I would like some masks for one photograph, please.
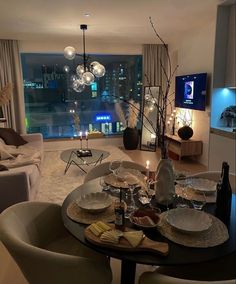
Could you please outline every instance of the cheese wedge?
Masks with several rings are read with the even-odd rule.
[[[97,224],[96,225],[100,227],[103,231],[106,231],[111,230],[111,227],[104,223],[105,222],[99,221],[95,223]]]
[[[99,222],[93,223],[88,227],[93,234],[98,237],[103,233],[107,231],[111,230],[111,227],[110,227],[101,221],[97,221]]]
[[[121,232],[117,230],[110,230],[105,232],[100,236],[100,240],[104,242],[113,243],[117,244],[118,242],[119,244],[119,238],[123,235],[122,232]]]
[[[143,238],[143,231],[132,231],[128,232],[124,232],[123,234],[123,237],[129,242],[132,247],[137,247],[141,242]]]

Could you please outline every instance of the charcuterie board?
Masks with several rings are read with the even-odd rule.
[[[123,237],[120,237],[119,243],[115,244],[111,243],[107,243],[100,240],[100,238],[96,236],[91,232],[89,228],[86,228],[84,232],[87,240],[92,243],[99,246],[120,250],[131,251],[135,252],[139,252],[141,251],[154,253],[159,254],[164,256],[168,255],[169,250],[169,246],[168,243],[154,241],[148,238],[144,235],[142,240],[138,246],[136,247],[132,247],[128,241]],[[110,227],[114,229],[114,225],[113,224],[109,224]],[[126,231],[133,231],[132,229],[126,228]]]

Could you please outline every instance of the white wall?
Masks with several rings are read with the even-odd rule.
[[[173,59],[173,62],[177,63],[179,67],[178,67],[176,75],[181,75],[199,73],[207,72],[209,76],[207,99],[208,104],[207,105],[206,111],[193,111],[193,126],[194,134],[193,139],[199,140],[203,140],[203,154],[198,158],[199,162],[207,166],[208,166],[208,155],[209,139],[210,117],[210,107],[211,85],[211,81],[213,69],[214,50],[215,34],[215,18],[210,25],[202,27],[202,29],[195,30],[190,33],[186,33],[182,38],[175,42],[171,43],[170,48],[171,55]]]
[[[213,133],[210,133],[210,141],[209,162],[209,170],[212,171],[221,171],[221,166],[223,161],[229,162],[228,163],[230,167],[230,172],[234,174],[236,173],[236,158],[235,160],[236,154],[236,140],[232,138],[228,138],[223,136],[217,135]]]

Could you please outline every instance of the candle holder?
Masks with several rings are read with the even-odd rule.
[[[88,137],[86,137],[86,148],[88,151]]]
[[[82,138],[80,138],[80,148],[82,151]]]

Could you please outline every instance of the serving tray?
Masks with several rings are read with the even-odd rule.
[[[95,236],[87,227],[84,232],[87,240],[92,243],[99,246],[125,251],[140,252],[140,251],[149,252],[165,256],[168,255],[169,251],[169,247],[168,243],[154,241],[148,238],[144,235],[144,237],[140,244],[136,247],[132,247],[128,241],[125,238],[121,237],[119,243],[117,244],[106,243],[101,241],[100,238]],[[133,230],[128,228],[127,227],[125,231],[135,231]],[[112,224],[108,224],[111,228],[112,228],[116,227]]]

